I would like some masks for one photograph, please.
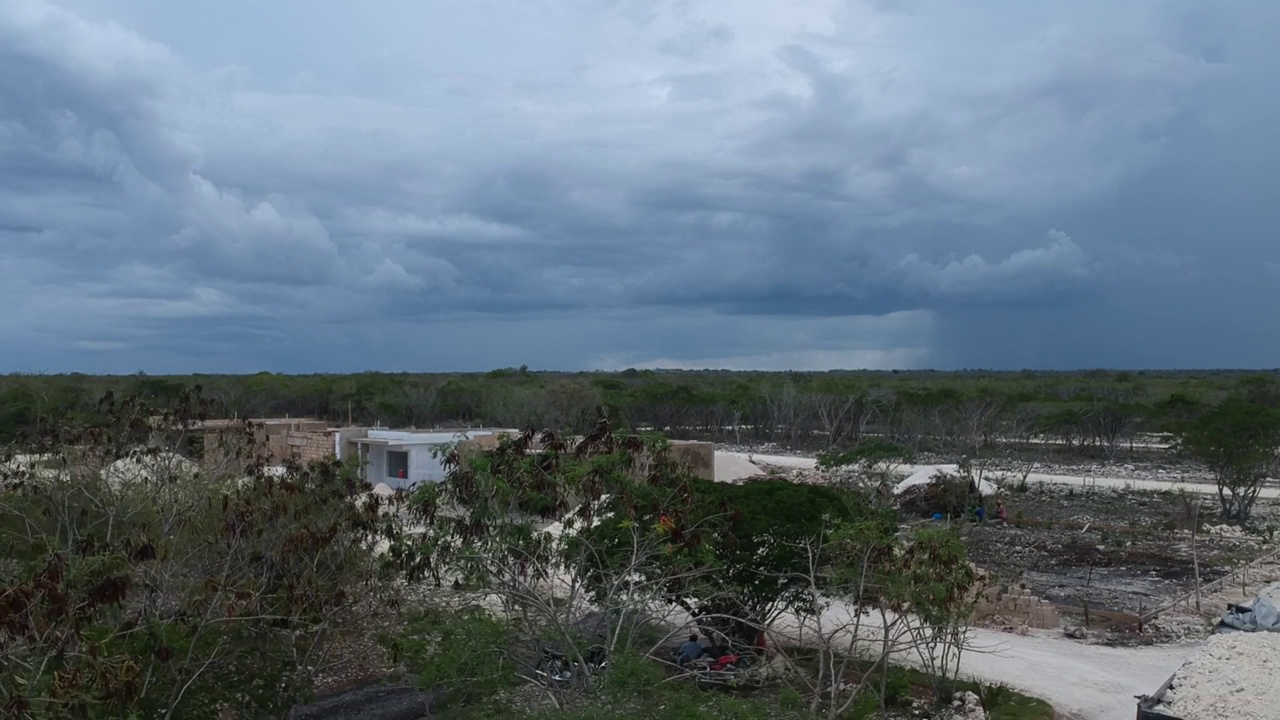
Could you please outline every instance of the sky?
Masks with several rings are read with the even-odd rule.
[[[527,365],[535,369],[710,368],[783,370],[874,369],[1270,368],[1280,366],[1280,92],[1279,4],[1273,0],[1042,0],[361,0],[0,0],[0,372],[101,373],[463,371]]]

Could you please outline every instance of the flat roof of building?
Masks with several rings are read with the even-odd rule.
[[[380,445],[400,446],[411,445],[434,445],[447,443],[450,440],[418,439],[399,439],[356,437],[349,440],[357,444]]]
[[[232,419],[220,418],[193,423],[193,427],[197,429],[219,429],[238,426],[243,424],[260,425],[324,425],[328,430],[328,422],[312,418],[254,418]]]

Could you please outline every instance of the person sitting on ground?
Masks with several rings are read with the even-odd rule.
[[[997,504],[995,513],[997,519],[1001,522],[1007,522],[1007,510],[1002,500],[997,500]]]
[[[706,651],[699,641],[697,633],[695,633],[690,635],[688,639],[680,648],[677,654],[677,664],[682,667],[688,663],[700,659]]]

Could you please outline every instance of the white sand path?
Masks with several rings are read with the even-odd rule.
[[[1038,473],[1032,472],[1027,477],[1027,483],[1043,483],[1064,486],[1110,488],[1151,491],[1176,491],[1181,490],[1192,493],[1216,495],[1218,490],[1213,483],[1201,482],[1183,482],[1081,475],[1082,476]],[[812,469],[816,467],[816,459],[812,457],[753,454],[749,453],[717,451],[716,456],[724,455],[745,459],[758,466],[768,466],[803,469]],[[898,468],[899,473],[907,476],[925,469],[943,470],[954,473],[957,469],[957,465],[903,465]],[[1280,498],[1280,488],[1264,487],[1258,497],[1270,499]],[[987,473],[983,478],[999,482],[1001,478],[1016,479],[1011,473]]]

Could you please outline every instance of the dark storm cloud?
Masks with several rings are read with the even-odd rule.
[[[785,11],[765,2],[571,2],[544,9],[477,2],[434,9],[406,0],[379,0],[357,14],[343,3],[284,0],[269,7],[236,0],[204,19],[136,0],[15,0],[0,7],[0,269],[5,271],[0,339],[21,346],[9,369],[341,369],[536,365],[551,367],[724,364],[733,367],[1104,365],[1148,359],[1149,364],[1250,364],[1280,339],[1234,340],[1216,317],[1254,313],[1280,254],[1263,247],[1278,219],[1261,187],[1273,186],[1276,100],[1257,96],[1278,55],[1259,30],[1278,13],[1260,0],[1218,7],[1150,2],[990,3],[961,10],[952,3],[807,1]],[[1221,352],[1182,351],[1196,332],[1217,339]],[[1177,325],[1161,312],[1184,307]]]

